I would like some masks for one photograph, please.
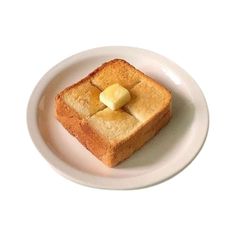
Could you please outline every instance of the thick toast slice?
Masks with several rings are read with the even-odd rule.
[[[99,159],[108,166],[112,167],[126,159],[143,145],[159,131],[163,127],[166,125],[171,117],[171,105],[172,97],[170,92],[162,86],[135,68],[125,61],[120,59],[115,59],[104,64],[79,82],[67,88],[56,96],[56,116],[62,125]],[[129,90],[131,95],[131,99],[129,103],[117,111],[113,111],[108,108],[99,101],[99,94],[107,87],[115,83],[118,83]]]

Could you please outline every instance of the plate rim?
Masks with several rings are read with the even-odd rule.
[[[209,111],[206,99],[200,87],[190,75],[183,69],[171,60],[159,54],[149,50],[137,47],[121,46],[106,46],[104,47],[99,47],[86,50],[75,54],[61,61],[51,68],[37,83],[30,96],[27,107],[26,116],[28,131],[32,141],[45,160],[58,172],[65,177],[75,182],[86,186],[103,189],[111,189],[120,190],[137,189],[152,186],[163,182],[175,176],[187,167],[196,157],[201,150],[206,140],[209,129]],[[111,177],[94,176],[94,175],[81,171],[71,166],[57,157],[57,155],[50,150],[40,133],[37,120],[38,110],[38,105],[43,92],[47,85],[56,74],[66,68],[79,58],[82,60],[97,53],[97,54],[112,51],[110,52],[118,51],[125,50],[137,51],[157,57],[170,67],[175,70],[191,79],[190,82],[201,96],[201,103],[205,111],[205,127],[199,144],[194,153],[190,155],[192,157],[185,158],[185,162],[171,174],[167,174],[158,179],[155,178],[154,170],[147,176],[147,174],[123,178],[121,180]],[[127,180],[127,184],[122,184],[126,178]],[[139,181],[135,181],[138,177]],[[142,181],[139,180],[142,176]]]

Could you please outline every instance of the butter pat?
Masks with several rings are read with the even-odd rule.
[[[99,97],[100,101],[112,110],[116,110],[120,108],[130,101],[131,97],[129,92],[128,90],[117,83],[114,84],[108,87],[102,92],[100,93]]]

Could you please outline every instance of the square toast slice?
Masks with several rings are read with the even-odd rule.
[[[79,82],[65,89],[57,95],[55,100],[56,110],[56,117],[61,124],[74,136],[91,152],[106,165],[110,167],[114,167],[119,163],[128,158],[137,150],[143,146],[147,141],[157,134],[159,130],[167,124],[171,117],[171,111],[172,97],[170,92],[161,85],[122,59],[114,59],[102,65]],[[107,87],[115,83],[118,83],[129,90],[132,99],[123,107],[115,111],[111,110],[99,101],[99,94]]]

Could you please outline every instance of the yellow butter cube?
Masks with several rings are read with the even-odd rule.
[[[100,93],[99,97],[100,101],[108,107],[113,110],[116,110],[120,108],[130,101],[131,97],[129,92],[128,90],[117,83],[114,84],[106,88],[104,91]]]

